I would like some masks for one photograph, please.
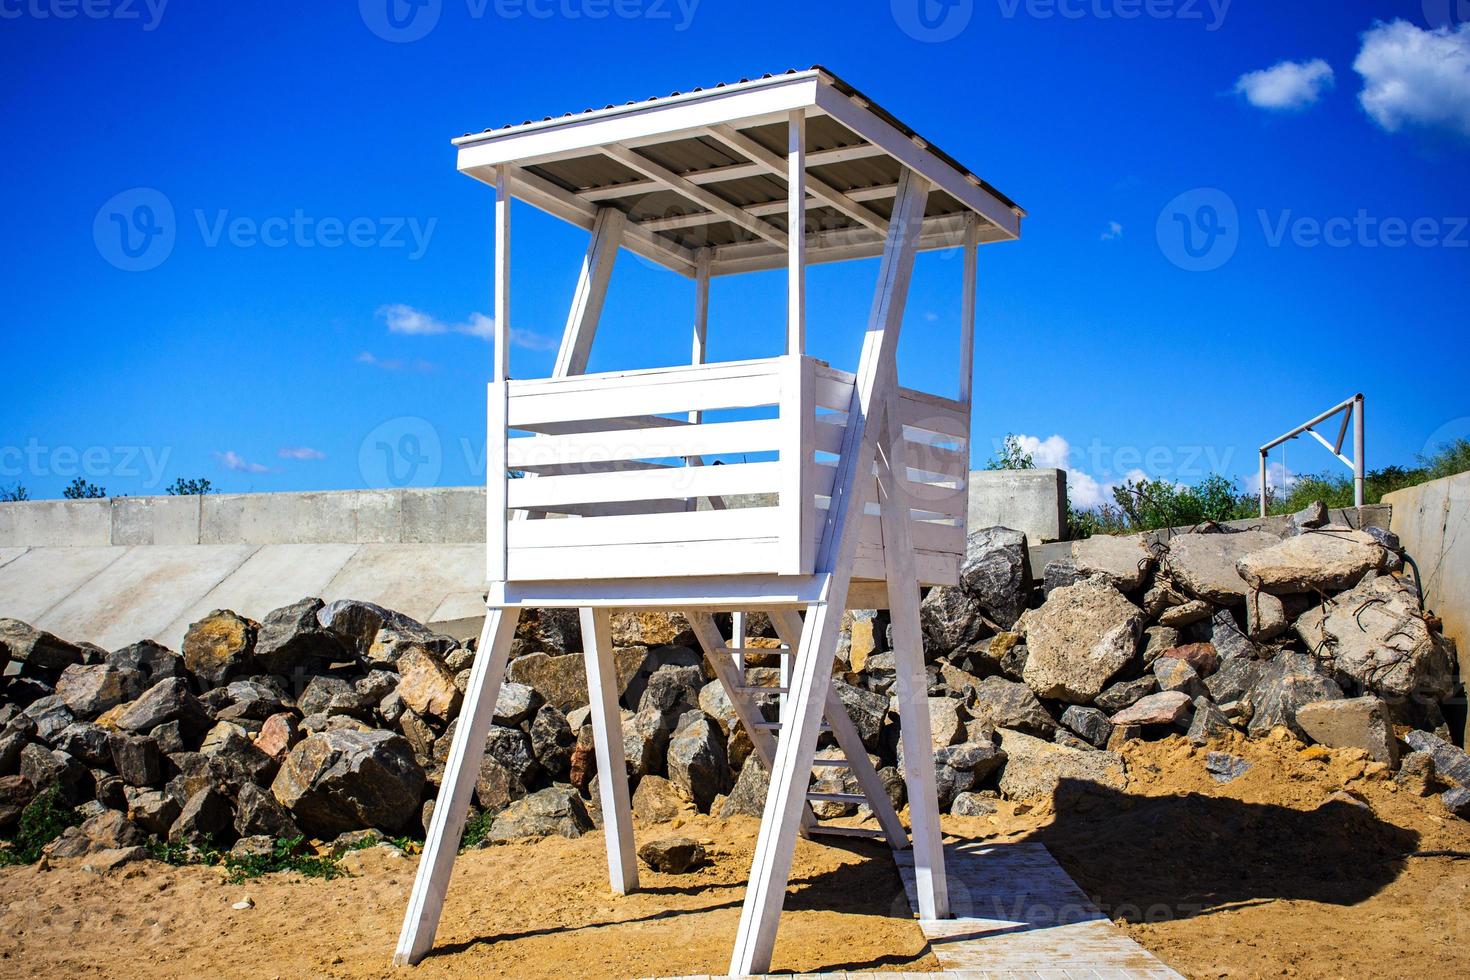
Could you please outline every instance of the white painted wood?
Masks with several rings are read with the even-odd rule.
[[[760,507],[735,510],[679,511],[662,514],[646,514],[549,521],[523,522],[512,525],[509,530],[509,546],[514,549],[529,548],[573,548],[609,545],[669,543],[682,542],[697,545],[749,537],[771,538],[771,527],[784,514],[780,507]]]
[[[507,450],[506,420],[507,402],[507,383],[493,382],[487,385],[486,512],[487,576],[488,581],[500,581],[507,578],[507,542],[506,538],[509,476],[506,464]]]
[[[787,268],[787,355],[804,356],[806,339],[806,200],[808,183],[806,157],[806,119],[803,111],[793,111],[788,121],[788,145],[785,169],[787,188],[788,263]]]
[[[416,964],[432,947],[471,795],[474,788],[519,615],[518,611],[490,608],[487,613],[457,727],[395,953],[394,964],[400,966]]]
[[[646,414],[681,413],[696,409],[755,408],[779,404],[780,380],[774,363],[769,370],[732,377],[711,376],[714,364],[699,370],[686,369],[691,375],[674,383],[658,383],[655,379],[619,380],[588,376],[567,379],[561,388],[527,387],[527,382],[510,382],[509,423],[516,428],[551,422],[571,422],[605,417]],[[589,377],[595,379],[593,384],[574,384]]]
[[[820,598],[820,583],[817,576],[790,576],[775,574],[730,575],[726,574],[691,575],[680,579],[630,579],[617,575],[585,580],[567,578],[563,569],[563,576],[535,581],[492,582],[487,586],[494,604],[528,608],[593,606],[635,610],[702,609],[712,611],[729,611],[743,608],[791,605],[804,606]]]
[[[814,386],[811,360],[799,355],[788,355],[784,360],[780,424],[783,430],[779,463],[782,473],[779,495],[781,537],[787,542],[788,564],[783,570],[791,574],[807,574],[813,571],[815,547],[810,529],[815,525],[814,491],[820,481],[808,463],[812,457],[815,420],[813,400]]]
[[[696,578],[706,576],[767,575],[778,573],[788,553],[781,538],[748,537],[722,540],[704,547],[692,548],[687,542],[630,544],[563,549],[551,548],[509,549],[508,554],[509,580],[515,582],[621,578],[628,579]]]
[[[572,433],[559,435],[511,439],[507,448],[509,465],[516,469],[628,460],[649,460],[706,455],[753,453],[776,450],[786,429],[781,419],[758,419],[757,420],[701,424],[696,421],[687,426]],[[701,414],[697,408],[690,415]]]
[[[904,482],[903,439],[891,411],[884,406],[883,416],[884,434],[879,475],[887,586],[896,665],[895,686],[899,702],[900,734],[903,744],[916,877],[922,918],[947,919],[949,911],[937,802],[936,781],[917,582]]]
[[[605,391],[609,389],[628,388],[635,389],[652,386],[768,375],[777,373],[780,363],[780,357],[725,361],[701,365],[686,365],[613,371],[563,378],[542,378],[520,379],[514,382],[516,394],[522,396],[572,391]],[[685,424],[684,420],[673,419],[668,424]]]
[[[761,175],[771,171],[768,163],[741,163],[682,173],[685,179],[702,186]],[[662,189],[662,185],[653,180],[637,180],[591,188],[577,192],[578,197],[593,203],[645,195]],[[868,143],[808,152],[808,167],[816,167],[885,155],[885,151]],[[895,184],[888,186],[852,192],[849,197],[854,200],[869,200],[893,197]],[[786,209],[783,202],[764,214],[780,213]],[[756,207],[746,209],[748,213],[759,214]]]
[[[599,211],[577,283],[553,372],[554,376],[580,375],[585,372],[616,258],[627,222],[624,213],[614,208],[604,208]]]
[[[638,875],[621,718],[618,701],[619,694],[608,610],[583,608],[580,612],[591,721],[593,728],[600,797],[611,889],[617,894],[625,895],[638,888]]]
[[[503,382],[508,378],[509,365],[511,244],[511,215],[513,187],[509,169],[501,166],[495,174],[493,293],[494,313],[494,354],[492,381]]]
[[[658,182],[709,211],[719,215],[737,226],[783,249],[787,246],[787,236],[763,220],[752,216],[710,191],[681,177],[670,170],[629,148],[617,145],[602,146],[602,152],[628,167]]]
[[[541,477],[533,480],[512,480],[508,486],[508,503],[511,508],[555,510],[557,506],[593,502],[648,500],[705,496],[775,492],[781,485],[781,465],[778,461],[719,466],[627,471],[610,480],[598,474]]]
[[[978,272],[979,221],[973,214],[967,222],[964,250],[964,263],[962,280],[961,317],[960,371],[958,400],[969,405],[972,399],[972,392]]]
[[[901,186],[879,275],[845,434],[845,443],[817,567],[822,586],[820,600],[808,607],[794,673],[787,732],[780,741],[729,974],[737,977],[768,971],[795,845],[794,831],[805,794],[829,686],[838,628],[851,576],[851,561],[860,535],[859,521],[847,519],[862,514],[875,454],[876,431],[869,431],[866,421],[889,376],[881,371],[893,361],[927,193],[927,182],[906,170],[900,179]]]

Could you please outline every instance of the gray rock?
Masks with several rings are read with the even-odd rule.
[[[270,787],[273,794],[303,830],[320,837],[331,837],[348,830],[372,827],[391,833],[409,828],[419,814],[425,779],[405,738],[388,732],[331,731],[303,739],[287,756]]]
[[[146,842],[146,833],[121,812],[109,809],[85,820],[81,825],[81,831],[88,839],[93,851],[119,848],[136,847]]]
[[[1158,620],[1161,626],[1179,629],[1209,618],[1214,613],[1214,608],[1209,602],[1199,599],[1194,599],[1177,606],[1169,607],[1160,614]]]
[[[1465,751],[1441,738],[1428,732],[1416,730],[1408,732],[1404,740],[1414,751],[1425,753],[1432,760],[1434,776],[1461,788],[1470,789],[1470,756]]]
[[[588,704],[584,657],[580,653],[554,656],[543,653],[530,653],[510,661],[506,680],[531,686],[547,703],[553,704],[565,713]],[[624,692],[634,678],[645,665],[649,653],[645,647],[614,648],[614,661],[619,693]]]
[[[947,655],[959,648],[971,644],[980,638],[985,629],[982,619],[983,609],[978,601],[962,589],[955,587],[935,587],[925,596],[920,606],[920,619],[926,657],[929,661]]]
[[[669,874],[682,874],[697,868],[706,862],[706,854],[704,849],[697,841],[680,837],[651,841],[641,846],[638,851],[638,857],[653,870]]]
[[[762,816],[766,798],[769,790],[769,775],[757,756],[753,754],[746,759],[734,786],[719,809],[718,815],[721,819],[741,815],[758,818]]]
[[[1100,575],[1120,591],[1131,591],[1141,587],[1155,559],[1140,537],[1132,536],[1117,537],[1108,535],[1098,535],[1072,543],[1072,559],[1079,572],[1087,576]]]
[[[1286,613],[1284,604],[1281,599],[1269,593],[1258,590],[1251,590],[1246,598],[1247,625],[1249,637],[1256,641],[1267,641],[1283,635],[1290,625]]]
[[[85,722],[74,722],[66,727],[55,739],[54,747],[75,757],[90,766],[97,767],[109,767],[112,761],[109,735],[107,731],[99,726]]]
[[[1440,799],[1445,809],[1453,815],[1462,819],[1470,819],[1470,791],[1460,787],[1455,787],[1443,793]]]
[[[166,837],[182,810],[181,806],[171,795],[154,789],[142,790],[126,789],[125,794],[127,801],[129,818],[146,832],[161,837]]]
[[[946,747],[933,753],[936,766],[936,787],[940,810],[950,810],[954,799],[960,794],[972,791],[1007,761],[1007,754],[990,741],[976,741]]]
[[[1090,581],[1056,590],[1043,606],[1026,616],[1026,635],[1029,654],[1024,673],[1025,682],[1037,695],[1073,703],[1090,704],[1106,684],[1136,653],[1142,622],[1142,612],[1113,588]]]
[[[16,825],[25,808],[35,796],[35,787],[27,777],[17,774],[0,777],[0,831],[8,834]]]
[[[656,710],[672,721],[688,711],[698,708],[701,688],[706,684],[703,672],[699,667],[666,665],[657,668],[648,678],[638,705],[639,710]]]
[[[649,774],[661,775],[666,771],[665,760],[670,734],[666,720],[661,712],[651,709],[638,712],[625,722],[623,729],[626,766],[630,781],[635,781]]]
[[[950,697],[929,697],[927,700],[932,744],[935,750],[964,740],[966,729],[966,715],[960,702]]]
[[[421,624],[407,616],[368,602],[344,599],[327,603],[316,612],[318,625],[334,633],[348,644],[357,656],[366,658],[378,632],[386,627],[411,632],[428,632]]]
[[[24,709],[23,714],[34,723],[34,737],[46,744],[53,746],[63,731],[75,721],[75,717],[60,697],[56,695],[48,695],[34,701]]]
[[[200,701],[191,694],[185,681],[179,678],[166,678],[145,691],[141,697],[121,708],[113,721],[118,729],[133,732],[150,732],[164,723],[175,722],[186,736],[202,734],[212,722]]]
[[[552,705],[544,705],[537,713],[529,733],[533,756],[544,771],[554,779],[561,779],[567,776],[570,765],[572,751],[575,746],[577,737],[571,728],[562,712]]]
[[[1107,716],[1100,709],[1071,705],[1061,715],[1061,724],[1095,748],[1105,748],[1112,733],[1112,725]]]
[[[1244,601],[1249,587],[1236,568],[1237,563],[1248,555],[1278,545],[1281,540],[1277,535],[1261,530],[1245,530],[1231,533],[1190,533],[1174,536],[1169,540],[1164,565],[1172,580],[1187,593],[1197,599],[1220,605],[1238,605]]]
[[[1049,598],[1056,589],[1077,584],[1088,577],[1070,558],[1053,560],[1047,564],[1044,571],[1043,590],[1045,597]]]
[[[235,810],[234,829],[239,836],[266,835],[271,838],[291,838],[300,836],[300,831],[286,810],[275,798],[271,792],[253,784],[247,783],[240,788]]]
[[[182,658],[175,652],[152,640],[143,640],[113,652],[106,657],[104,662],[115,667],[140,670],[144,675],[146,684],[155,684],[159,681],[174,677],[186,678],[187,671]]]
[[[959,572],[959,586],[986,610],[994,621],[1005,629],[1010,629],[1026,607],[1030,583],[1030,571],[1026,541],[1024,533],[1002,527],[975,529],[968,533],[965,557]]]
[[[1372,536],[1362,531],[1328,528],[1309,531],[1247,555],[1237,563],[1237,570],[1250,586],[1276,595],[1335,591],[1353,587],[1368,572],[1379,568],[1385,561],[1385,551]]]
[[[594,829],[594,825],[577,791],[569,786],[555,786],[529,795],[516,801],[495,817],[487,836],[487,842],[506,842],[515,839],[556,835],[569,838],[576,838]]]
[[[1206,755],[1205,769],[1217,783],[1229,782],[1244,774],[1251,766],[1248,761],[1238,756],[1221,752],[1211,752]]]
[[[494,720],[496,724],[511,726],[516,726],[532,718],[544,700],[529,685],[511,682],[501,683],[494,712]]]
[[[883,725],[887,717],[889,705],[888,698],[874,692],[848,684],[840,680],[833,679],[831,686],[857,729],[863,744],[869,752],[877,751],[880,744]]]
[[[1339,679],[1396,701],[1406,698],[1437,702],[1451,694],[1456,682],[1450,646],[1421,619],[1415,595],[1396,578],[1383,575],[1308,610],[1295,622],[1295,631]]]
[[[1194,704],[1194,714],[1187,735],[1192,744],[1201,746],[1213,739],[1223,738],[1232,733],[1234,729],[1230,719],[1206,697],[1196,697]]]
[[[951,806],[950,812],[955,816],[972,817],[980,817],[992,815],[998,810],[994,801],[973,792],[963,792],[956,795]]]
[[[74,806],[91,799],[94,792],[94,777],[82,762],[62,751],[48,749],[36,743],[30,743],[22,749],[19,762],[19,775],[25,777],[35,789],[39,793],[54,785],[58,787],[64,798]]]
[[[208,759],[212,784],[223,788],[232,796],[237,796],[245,785],[269,785],[279,770],[279,762],[262,752],[239,728],[227,728],[216,739],[201,746],[201,754]]]
[[[966,707],[972,718],[988,725],[991,729],[1002,728],[1016,729],[1040,737],[1050,737],[1056,728],[1056,722],[1033,692],[1025,685],[995,675],[979,681],[968,688]]]
[[[1393,733],[1386,705],[1376,697],[1367,696],[1350,699],[1303,704],[1296,712],[1296,722],[1314,741],[1331,748],[1355,748],[1364,750],[1372,759],[1393,766],[1397,760],[1397,741]]]
[[[1153,671],[1162,692],[1180,692],[1191,698],[1201,695],[1206,690],[1197,671],[1186,661],[1168,657],[1161,657],[1153,663]]]
[[[1115,727],[1178,724],[1188,717],[1192,702],[1190,694],[1179,691],[1163,691],[1144,698],[1112,716],[1111,722]]]
[[[1318,673],[1313,658],[1305,654],[1283,653],[1268,663],[1247,696],[1254,712],[1246,729],[1250,735],[1266,735],[1275,725],[1284,725],[1304,740],[1309,736],[1296,720],[1296,713],[1303,705],[1321,701],[1341,699],[1344,695],[1340,687],[1332,680]]]
[[[1144,631],[1144,645],[1143,660],[1145,665],[1151,665],[1166,651],[1178,645],[1181,641],[1181,635],[1178,629],[1171,626],[1161,625],[1147,627]]]
[[[109,740],[109,748],[114,769],[128,785],[135,787],[159,787],[162,783],[161,755],[156,741],[148,736],[131,735],[126,733],[114,733]]]
[[[683,728],[670,740],[667,756],[667,769],[670,780],[684,798],[689,800],[702,810],[707,810],[715,797],[732,789],[733,778],[728,765],[723,738],[714,724],[702,717]]]
[[[1027,799],[1052,796],[1062,781],[1093,783],[1118,790],[1126,788],[1126,767],[1122,756],[1110,751],[1081,750],[1049,743],[1015,731],[1001,731],[1001,745],[1007,757],[999,782],[1000,791],[1011,799]]]
[[[575,609],[553,608],[539,608],[522,611],[517,627],[516,635],[542,650],[555,654],[579,652],[583,649],[579,612]]]
[[[1216,672],[1203,681],[1210,698],[1219,705],[1243,699],[1259,679],[1264,669],[1263,665],[1255,660],[1240,658],[1224,659]]]
[[[482,760],[476,781],[475,796],[481,808],[488,813],[498,813],[530,792],[522,781],[505,763],[487,753]]]
[[[1223,662],[1238,659],[1259,659],[1261,655],[1259,650],[1240,629],[1231,613],[1227,610],[1219,610],[1211,621],[1209,641]]]
[[[168,832],[168,841],[173,842],[200,843],[206,839],[217,845],[228,844],[234,840],[234,809],[229,799],[213,788],[205,787],[189,798]]]
[[[390,694],[395,692],[401,681],[401,675],[392,671],[381,669],[373,669],[364,677],[360,678],[354,682],[354,689],[366,699],[381,704],[382,700]]]
[[[329,675],[319,675],[312,678],[298,700],[298,708],[304,716],[320,714],[328,716],[339,715],[350,715],[364,720],[371,719],[374,702],[357,691],[353,683],[343,678]]]
[[[75,716],[91,720],[114,706],[136,699],[144,690],[144,674],[139,670],[102,663],[90,665],[73,665],[66,668],[58,679],[55,688],[56,694]]]
[[[1115,713],[1135,703],[1142,698],[1159,690],[1157,679],[1150,673],[1136,679],[1118,682],[1110,686],[1094,699],[1094,706],[1107,713]]]
[[[322,626],[319,616],[325,604],[319,598],[304,598],[298,602],[273,610],[264,618],[257,633],[254,651],[255,662],[267,673],[285,676],[315,672],[333,663],[351,660],[357,656],[357,651],[340,635]]]
[[[7,618],[0,618],[0,661],[7,657],[12,661],[23,663],[40,670],[58,671],[83,662],[83,653],[80,648],[43,630],[39,630],[21,621]]]

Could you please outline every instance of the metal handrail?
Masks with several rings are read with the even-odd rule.
[[[1364,505],[1365,478],[1364,459],[1364,396],[1359,393],[1270,442],[1260,447],[1260,517],[1266,517],[1268,508],[1267,457],[1270,450],[1306,432],[1310,434],[1341,462],[1354,472],[1354,503],[1357,508]],[[1335,443],[1327,440],[1313,427],[1339,414],[1345,412]],[[1343,456],[1342,449],[1350,423],[1353,429],[1353,458]]]

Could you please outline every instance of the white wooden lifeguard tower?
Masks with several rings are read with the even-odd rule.
[[[417,962],[432,945],[520,608],[580,608],[610,876],[615,893],[636,890],[638,880],[609,623],[615,609],[677,609],[687,616],[772,779],[729,973],[742,976],[768,969],[797,837],[822,831],[809,800],[865,802],[894,850],[912,846],[922,918],[948,917],[919,617],[920,587],[954,584],[964,554],[977,246],[1018,238],[1023,210],[828,71],[817,68],[487,131],[457,139],[459,170],[495,188],[495,354],[488,394],[488,615],[394,962]],[[592,232],[552,378],[509,381],[511,202],[514,197]],[[685,367],[584,374],[615,256],[621,247],[694,280],[693,358]],[[851,722],[829,687],[841,618],[846,608],[891,610],[912,843],[889,801]],[[897,385],[896,348],[916,251],[964,248],[958,398],[907,390]],[[788,270],[787,346],[783,357],[704,363],[709,278],[780,267]],[[880,256],[876,288],[855,375],[805,356],[806,265]],[[784,645],[779,721],[766,721],[744,676],[742,613],[768,611]],[[820,734],[830,729],[862,794],[812,794],[808,788]],[[730,640],[714,626],[718,610],[737,613]]]

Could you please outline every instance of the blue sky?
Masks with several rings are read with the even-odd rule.
[[[387,1],[0,0],[7,373],[0,402],[0,482],[52,497],[78,472],[116,494],[157,493],[176,477],[204,476],[227,492],[387,486],[411,472],[414,482],[459,485],[483,480],[483,387],[489,369],[490,190],[456,173],[449,138],[467,131],[820,62],[845,77],[1030,211],[1020,242],[982,248],[980,322],[976,341],[975,461],[983,461],[1006,431],[1033,436],[1044,461],[1065,461],[1084,504],[1133,470],[1192,482],[1217,469],[1247,485],[1255,469],[1254,446],[1361,390],[1367,397],[1369,466],[1409,462],[1435,440],[1470,434],[1470,13],[1466,0],[880,0],[864,4],[760,3],[759,0],[425,0],[422,39],[385,41]],[[677,362],[687,356],[692,284],[625,254],[619,259],[591,369]],[[517,208],[516,376],[546,374],[587,235],[528,207]],[[956,376],[959,261],[953,253],[921,255],[903,340],[904,383],[951,392]],[[779,353],[784,324],[778,274],[719,280],[712,291],[711,354],[716,359]],[[843,367],[854,362],[875,265],[821,267],[811,276],[813,352]],[[154,226],[173,233],[167,257],[142,272],[110,216],[152,207]],[[1337,465],[1313,443],[1287,450],[1291,470],[1319,471]],[[421,464],[389,468],[381,447]]]

